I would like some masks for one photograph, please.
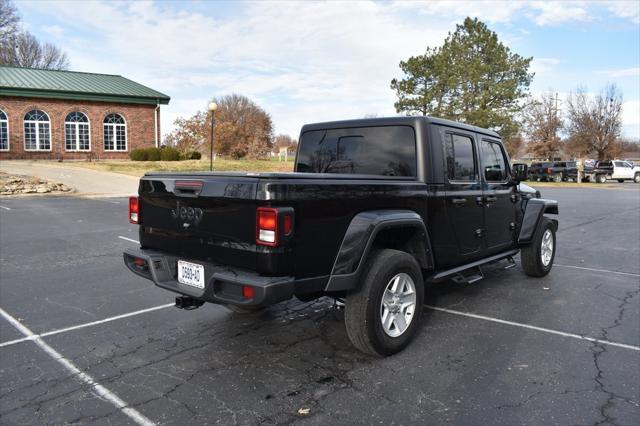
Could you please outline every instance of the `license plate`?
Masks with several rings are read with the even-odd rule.
[[[199,289],[203,289],[205,285],[204,271],[204,267],[201,265],[179,260],[178,263],[178,280],[180,283],[199,288]]]

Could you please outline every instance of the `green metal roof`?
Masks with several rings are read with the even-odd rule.
[[[118,75],[100,74],[80,72],[48,70],[27,68],[0,66],[0,95],[11,96],[48,98],[142,104],[169,104],[170,97],[162,93]]]

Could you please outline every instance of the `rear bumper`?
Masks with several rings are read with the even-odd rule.
[[[201,289],[178,282],[177,277],[177,265],[178,257],[153,250],[135,249],[126,249],[123,254],[125,265],[134,273],[152,281],[159,287],[184,295],[192,297],[208,302],[223,304],[232,304],[240,306],[266,306],[294,297],[294,277],[269,277],[261,276],[253,272],[216,264],[199,261],[192,261],[205,267],[205,288]],[[248,299],[243,296],[243,286],[251,286],[253,290],[253,297]],[[135,258],[144,260],[146,265],[137,265],[133,262]]]

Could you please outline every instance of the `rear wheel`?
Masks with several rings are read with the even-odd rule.
[[[599,183],[605,183],[606,181],[606,175],[598,175],[596,178],[596,182]]]
[[[636,173],[634,176],[634,182],[636,183],[640,183],[640,173]]]
[[[555,174],[553,177],[553,181],[557,183],[562,182],[562,174]]]
[[[365,267],[359,291],[350,294],[346,299],[345,324],[347,333],[351,341],[356,348],[366,353],[385,356],[397,353],[409,344],[416,332],[423,307],[424,293],[422,272],[415,258],[405,252],[396,250],[384,249],[371,254]]]
[[[542,217],[536,230],[531,244],[523,248],[521,252],[521,263],[525,273],[530,276],[537,277],[541,277],[547,275],[552,267],[555,256],[556,245],[555,230],[555,226],[552,221],[545,217]]]

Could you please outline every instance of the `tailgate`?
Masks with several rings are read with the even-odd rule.
[[[259,258],[255,244],[256,202],[256,191],[259,179],[248,175],[222,175],[210,174],[193,176],[185,175],[146,175],[141,180],[139,188],[140,212],[141,217],[140,240],[142,247],[153,249],[193,260],[199,259],[239,267],[259,269]]]

